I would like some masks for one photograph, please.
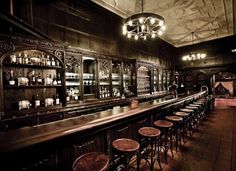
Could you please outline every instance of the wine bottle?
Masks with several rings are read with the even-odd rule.
[[[55,105],[59,105],[60,104],[60,100],[58,94],[59,93],[57,93],[54,100]]]
[[[56,66],[56,63],[53,57],[51,61],[51,66]]]
[[[17,57],[17,64],[22,64],[22,57],[20,52]]]
[[[24,64],[28,64],[29,62],[27,54],[24,54],[23,62]]]
[[[35,103],[35,108],[39,107],[40,105],[40,101],[38,93],[37,93],[35,97],[35,101],[34,105]]]
[[[51,62],[48,54],[46,60],[46,65],[49,66],[51,66]]]
[[[53,83],[51,84],[56,85],[57,85],[57,80],[55,74],[53,77]]]
[[[42,74],[38,73],[37,81],[38,85],[43,85],[43,78],[42,80],[41,75]]]
[[[31,77],[31,81],[32,85],[36,85],[37,83],[35,75],[35,71],[33,69]]]
[[[60,85],[61,85],[61,78],[60,73],[58,73],[57,80],[57,84]]]
[[[15,84],[15,80],[13,74],[13,70],[10,70],[10,74],[9,83],[10,86],[15,86],[16,82]]]

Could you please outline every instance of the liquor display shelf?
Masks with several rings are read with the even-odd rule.
[[[21,89],[29,88],[33,89],[42,88],[51,88],[60,87],[63,85],[33,85],[23,86],[25,85],[18,86],[14,86],[6,85],[2,87],[5,89],[19,89],[23,88]]]
[[[7,62],[3,62],[3,66],[6,67],[13,67],[22,68],[26,68],[41,69],[61,69],[61,67],[59,66],[51,66],[37,65],[24,64],[20,64]]]

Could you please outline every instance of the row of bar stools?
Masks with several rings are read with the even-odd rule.
[[[182,136],[181,135],[183,131],[181,130],[183,130],[183,126],[182,124],[183,118],[178,116],[172,115],[170,116],[166,116],[166,119],[172,122],[173,124],[172,130],[172,134],[174,137],[175,144],[176,148],[176,151],[178,151],[178,146],[180,149],[181,143]]]
[[[164,148],[164,152],[165,158],[166,163],[167,163],[168,153],[168,149],[170,149],[172,154],[172,158],[173,157],[172,140],[172,131],[173,123],[166,120],[158,120],[154,122],[154,126],[158,128],[159,130],[160,128],[161,134],[160,139],[161,145],[160,143],[161,148]]]
[[[159,129],[152,127],[143,127],[139,129],[138,132],[140,136],[139,141],[141,146],[140,153],[138,160],[138,169],[141,159],[145,159],[146,161],[149,165],[151,171],[155,170],[154,169],[154,165],[156,160],[158,161],[160,169],[162,169],[160,161],[160,136],[161,132]],[[144,141],[141,140],[144,138]],[[150,157],[150,163],[149,160],[148,160]]]
[[[125,138],[119,138],[121,139],[116,139],[112,144],[114,150],[113,151],[112,155],[117,155],[119,156],[124,167],[126,171],[128,171],[131,166],[129,165],[130,161],[135,154],[138,160],[138,157],[138,153],[140,146],[140,144],[136,141],[131,139]],[[138,170],[138,165],[137,168]],[[115,169],[117,168],[112,168]],[[137,163],[138,161],[137,159]]]
[[[90,152],[83,155],[82,155],[75,160],[72,167],[73,171],[107,171],[109,168],[109,156],[101,152]]]

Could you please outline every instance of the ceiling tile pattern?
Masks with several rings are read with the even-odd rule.
[[[155,13],[161,15],[165,18],[167,27],[165,33],[162,37],[164,40],[177,47],[188,45],[195,43],[202,42],[219,38],[228,36],[233,35],[233,12],[232,8],[233,0],[143,0],[143,11]],[[141,13],[141,0],[92,0],[96,3],[111,11],[124,18],[137,13]]]

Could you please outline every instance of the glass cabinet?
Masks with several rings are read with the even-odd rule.
[[[65,77],[66,83],[65,81],[66,89],[66,102],[72,102],[77,101],[81,99],[81,93],[80,95],[81,87],[81,58],[77,57],[78,58],[71,56],[73,57],[67,58],[66,63],[66,68]]]
[[[132,82],[132,71],[133,67],[132,63],[124,62],[123,65],[123,91],[124,96],[128,97],[134,95],[134,92]]]
[[[157,90],[162,91],[163,90],[162,81],[162,70],[159,70],[159,75],[158,76],[159,78],[158,83],[158,87],[159,89]]]
[[[150,91],[151,86],[150,88],[151,83],[150,85],[151,78],[151,74],[150,70],[146,67],[144,66],[142,66],[138,68],[137,73],[137,93],[140,94],[149,94],[150,92]]]
[[[83,90],[84,100],[92,99],[96,98],[96,62],[95,58],[89,57],[84,57],[82,58],[83,62]]]
[[[23,51],[18,51],[6,56],[2,62],[3,87],[3,91],[4,111],[7,112],[14,111],[29,110],[37,108],[43,108],[53,106],[61,105],[63,100],[62,82],[63,66],[62,61],[58,58],[52,55],[42,51],[38,50],[21,50]]]
[[[159,81],[158,83],[159,77],[159,73],[157,68],[154,68],[153,79],[153,90],[154,92],[158,91],[158,87]]]
[[[112,61],[112,97],[119,97],[121,96],[121,92],[120,94],[121,90],[121,62],[119,61]]]
[[[111,87],[110,80],[110,72],[111,74],[110,63],[111,61],[107,59],[100,59],[99,58],[98,63],[99,64],[98,71],[99,69],[98,74],[99,72],[98,76],[99,80],[98,78],[99,83],[97,84],[99,84],[98,89],[99,89],[98,94],[99,92],[99,98],[106,98],[110,97],[110,91]]]

